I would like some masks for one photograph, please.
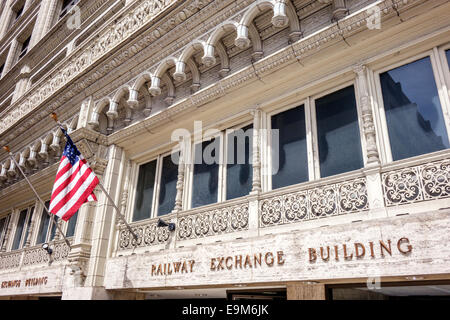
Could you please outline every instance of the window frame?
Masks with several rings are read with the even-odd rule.
[[[265,159],[266,165],[264,166],[266,169],[263,178],[266,184],[267,190],[263,191],[274,191],[272,181],[272,149],[272,137],[271,133],[272,127],[272,117],[292,109],[303,106],[305,114],[305,125],[307,149],[308,169],[308,181],[302,182],[303,183],[314,180],[314,173],[313,150],[312,136],[313,132],[311,126],[311,114],[309,106],[310,102],[309,96],[306,98],[296,101],[270,111],[265,114],[265,124],[267,134],[266,139],[267,143],[266,146],[261,146],[266,148],[266,155]],[[282,188],[290,187],[288,185]]]
[[[162,173],[163,161],[164,157],[169,156],[174,153],[181,152],[178,145],[173,148],[149,157],[147,157],[143,160],[137,163],[133,161],[129,175],[130,174],[129,184],[131,188],[127,207],[130,208],[126,213],[126,219],[132,223],[139,223],[139,222],[155,218],[157,217],[159,206],[159,195]],[[156,160],[154,190],[153,192],[151,209],[149,217],[145,219],[135,221],[133,220],[134,214],[136,197],[137,193],[137,189],[139,177],[139,171],[141,166],[151,162]],[[175,201],[173,204],[175,209]],[[179,166],[180,164],[176,165]]]
[[[305,113],[305,124],[307,149],[308,169],[308,173],[309,179],[298,184],[306,183],[321,179],[318,145],[318,136],[316,110],[316,100],[350,86],[353,86],[354,90],[359,132],[360,136],[361,152],[363,160],[363,167],[358,170],[362,170],[367,164],[367,158],[366,141],[364,133],[362,114],[360,99],[360,87],[355,74],[352,78],[341,81],[338,84],[334,83],[324,86],[317,90],[309,94],[306,88],[302,99],[292,101],[289,103],[278,108],[271,108],[271,110],[265,113],[265,118],[264,123],[267,129],[267,150],[263,152],[266,165],[262,166],[266,168],[265,174],[266,178],[263,177],[265,187],[262,191],[273,191],[271,168],[272,168],[272,155],[271,150],[272,144],[270,132],[272,128],[271,124],[273,116],[303,105]],[[326,179],[348,173],[343,173],[324,178]],[[277,190],[294,186],[292,184],[284,187],[275,189]]]
[[[386,164],[425,156],[424,154],[394,161],[392,154],[392,147],[390,141],[384,103],[381,86],[380,74],[394,69],[427,57],[430,59],[431,66],[440,103],[448,138],[450,144],[450,122],[448,118],[447,105],[441,89],[443,85],[442,81],[439,77],[439,69],[438,60],[433,49],[432,48],[418,54],[412,55],[405,58],[397,59],[393,62],[388,63],[372,71],[371,75],[373,78],[373,83],[375,87],[374,94],[374,98],[377,104],[375,116],[379,120],[377,124],[380,125],[381,133],[378,139],[382,141],[383,150],[382,163]]]
[[[243,128],[247,126],[252,125],[252,129],[254,129],[254,120],[250,119],[235,125],[223,130],[223,142],[222,151],[223,161],[218,170],[222,170],[222,180],[219,180],[219,186],[222,190],[217,191],[221,193],[222,201],[219,202],[230,201],[241,198],[243,197],[240,197],[227,200],[227,172],[228,152],[227,154],[228,148],[228,136],[234,132]],[[253,143],[249,145],[250,152],[251,150],[252,158],[250,163],[251,167],[251,170],[253,170]],[[252,133],[252,140],[254,137]]]
[[[319,155],[318,136],[317,120],[316,111],[316,100],[341,90],[348,87],[353,86],[355,97],[355,102],[357,114],[358,125],[360,137],[361,151],[363,162],[362,168],[356,170],[363,169],[367,164],[367,156],[366,143],[364,133],[363,125],[362,112],[360,104],[360,90],[358,82],[355,79],[350,81],[344,82],[339,85],[309,97],[310,101],[310,107],[313,135],[312,133],[313,141],[314,171],[314,180],[318,180],[321,179]],[[332,177],[343,174],[347,174],[347,172],[337,174]],[[329,178],[333,176],[329,176],[324,178]]]
[[[224,150],[224,130],[219,130],[221,132],[207,133],[208,129],[206,129],[200,134],[194,135],[194,138],[190,145],[190,155],[189,164],[185,167],[188,167],[187,180],[187,184],[185,184],[185,195],[184,199],[185,203],[185,210],[198,209],[209,205],[213,205],[218,203],[223,202],[223,182]],[[220,138],[219,154],[218,175],[218,181],[217,200],[210,204],[192,208],[193,185],[195,153],[195,149],[197,145],[210,140]]]
[[[5,223],[3,227],[3,230],[0,230],[0,251],[6,239],[6,235],[8,228],[8,227],[11,221],[12,216],[13,216],[11,212],[8,213],[0,218],[1,219],[5,218]],[[6,248],[8,248],[8,243],[6,243]]]
[[[53,239],[50,239],[51,234],[51,230],[53,226],[53,220],[56,224],[57,222],[56,218],[52,220],[50,215],[49,219],[49,223],[47,228],[45,241],[41,243],[37,243],[39,235],[39,229],[41,224],[42,218],[45,214],[49,215],[48,214],[45,209],[39,201],[39,205],[38,207],[37,205],[35,210],[39,210],[40,213],[38,218],[35,222],[35,226],[36,230],[35,235],[32,240],[33,245],[37,245],[45,243],[49,243],[53,241]],[[66,230],[64,229],[67,227],[63,227],[61,228],[64,234],[65,234]],[[51,200],[48,200],[44,201],[44,205],[47,201]],[[55,231],[58,232],[58,230]]]
[[[18,251],[23,249],[28,237],[27,231],[28,231],[29,224],[32,224],[32,216],[30,217],[32,207],[33,209],[33,215],[36,210],[36,203],[30,204],[20,207],[20,209],[14,209],[13,215],[17,216],[13,220],[14,226],[13,224],[13,229],[11,233],[9,247],[10,245],[10,251]],[[21,212],[27,210],[26,214],[23,228],[19,243],[18,248],[13,250],[14,241],[15,239]],[[30,230],[32,237],[33,233],[33,230]],[[32,240],[30,239],[30,245]]]

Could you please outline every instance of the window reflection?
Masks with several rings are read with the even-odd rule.
[[[251,160],[252,158],[252,144],[253,126],[250,125],[228,134],[227,139],[227,176],[226,199],[228,200],[248,195],[250,193],[252,186],[252,177],[253,177]]]
[[[145,219],[150,218],[152,206],[153,197],[155,180],[156,168],[156,159],[146,164],[141,165],[139,169],[139,174],[136,193],[134,210],[133,221],[137,221]]]
[[[430,58],[428,57],[419,60],[380,74],[381,85],[393,160],[398,160],[449,148],[449,143],[437,90],[431,65]]]
[[[272,136],[272,188],[274,189],[303,182],[308,180],[308,166],[307,151],[305,117],[304,106],[300,106],[272,116],[271,120]],[[278,149],[274,144],[278,138]]]
[[[172,159],[172,155],[169,155],[163,158],[161,178],[159,194],[159,199],[158,216],[170,213],[174,208],[176,196],[176,188],[178,173],[178,166]],[[179,159],[179,154],[173,157],[175,159]]]
[[[321,177],[325,177],[342,173],[358,169],[363,167],[363,161],[361,148],[359,127],[354,88],[355,87],[351,86],[325,96],[316,100],[316,110],[320,171]]]
[[[206,141],[195,146],[195,157],[193,178],[192,207],[193,208],[217,202],[218,200],[218,183],[219,161],[218,162],[220,143],[220,138],[215,138],[210,141]]]

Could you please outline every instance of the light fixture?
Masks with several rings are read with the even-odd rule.
[[[175,230],[175,223],[167,223],[163,220],[160,218],[158,221],[157,227],[168,227],[168,230],[171,231],[171,232]]]
[[[51,255],[53,251],[49,246],[49,245],[48,243],[44,243],[42,246],[43,249],[46,250],[49,255]]]

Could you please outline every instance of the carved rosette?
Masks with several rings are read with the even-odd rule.
[[[359,178],[353,180],[311,189],[266,198],[261,200],[260,205],[260,226],[263,227],[292,223],[330,216],[351,213],[369,209],[368,204],[368,198],[365,178]]]
[[[450,160],[447,159],[418,166],[387,172],[382,174],[383,188],[386,206],[392,206],[402,204],[412,203],[427,200],[431,200],[445,198],[450,196]]]
[[[177,240],[183,240],[192,239],[229,233],[248,229],[248,219],[249,217],[248,204],[244,203],[235,206],[222,208],[196,213],[178,218],[178,229]]]

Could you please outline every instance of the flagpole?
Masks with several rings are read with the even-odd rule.
[[[100,188],[104,193],[115,209],[119,217],[136,240],[138,240],[138,237],[131,227],[126,221],[125,217],[121,214],[120,209],[116,206],[115,202],[106,190],[102,183],[99,181],[98,185]],[[58,125],[61,130],[63,129],[61,122],[59,121],[57,116],[56,113],[51,113],[51,117]]]
[[[55,225],[69,247],[71,250],[71,246],[70,243],[65,236],[60,227],[56,222],[54,218],[54,215],[50,213],[45,205],[45,204],[38,194],[25,174],[21,168],[18,164],[8,146],[3,146],[4,150],[8,153],[11,159],[15,164],[15,165],[19,170],[27,182],[34,193],[36,197],[37,197],[44,209],[51,218],[54,225]]]

